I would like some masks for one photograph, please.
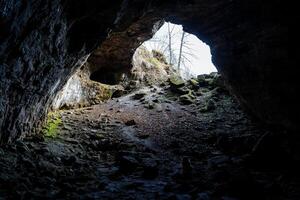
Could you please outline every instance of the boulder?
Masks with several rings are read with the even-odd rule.
[[[215,107],[215,101],[211,99],[210,99],[206,102],[205,106],[200,109],[200,112],[209,112],[215,109],[216,105]]]
[[[135,93],[132,97],[132,99],[137,100],[141,99],[147,94],[144,92],[137,92],[139,93]]]
[[[195,79],[193,78],[189,80],[189,84],[191,85],[192,89],[197,90],[199,89],[199,82]]]
[[[170,77],[169,80],[169,81],[171,88],[180,88],[184,86],[185,85],[185,81],[178,75],[174,75]]]
[[[180,102],[185,105],[193,104],[194,103],[196,98],[193,94],[191,90],[189,90],[188,94],[182,95],[179,97]]]

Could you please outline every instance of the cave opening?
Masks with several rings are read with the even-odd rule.
[[[160,198],[167,199],[174,194],[178,199],[182,198],[193,199],[210,197],[243,199],[245,192],[250,199],[254,199],[260,195],[260,191],[250,189],[258,187],[252,180],[253,176],[249,175],[248,168],[239,163],[247,162],[247,155],[252,153],[254,147],[267,131],[251,120],[228,90],[223,78],[212,65],[209,47],[205,47],[207,51],[204,64],[197,62],[191,62],[191,67],[178,65],[178,47],[173,43],[174,49],[169,56],[163,51],[168,45],[158,48],[156,42],[163,43],[161,38],[155,35],[151,40],[142,44],[132,53],[128,51],[126,34],[113,35],[104,46],[111,51],[108,55],[105,49],[100,48],[93,52],[87,62],[76,75],[74,83],[82,82],[81,87],[68,87],[72,90],[80,91],[81,97],[74,102],[75,107],[64,108],[60,113],[51,123],[47,130],[48,137],[54,137],[50,141],[51,145],[62,139],[71,144],[73,153],[65,155],[63,162],[76,166],[82,160],[100,174],[96,178],[105,181],[104,189],[95,197],[109,197],[122,199],[129,187],[133,191],[130,195],[137,199],[147,198],[152,199],[156,198],[149,190],[158,192]],[[225,190],[219,194],[219,183],[223,184],[225,188],[234,187],[233,192]],[[197,188],[202,184],[211,185],[208,192]],[[178,36],[186,35],[179,26]],[[49,134],[49,128],[52,133],[54,124],[56,128],[56,134]],[[113,187],[119,188],[117,193],[110,192]],[[164,24],[163,29],[167,26],[177,28],[172,24]],[[123,70],[122,66],[129,65],[133,67]],[[201,54],[202,50],[196,49],[194,54]],[[96,162],[85,162],[86,158],[91,159]],[[183,188],[183,194],[177,192],[179,188]],[[61,97],[65,103],[68,98]],[[125,77],[118,74],[127,73]],[[58,125],[57,117],[62,123]],[[179,42],[174,35],[173,40]],[[77,148],[77,143],[83,147]],[[76,91],[67,93],[72,95]],[[143,187],[138,187],[141,182]],[[165,33],[157,33],[165,36]],[[264,180],[268,183],[272,180]],[[120,42],[115,44],[111,41]],[[114,45],[119,48],[113,49]]]
[[[162,53],[166,57],[166,61],[180,74],[182,78],[187,79],[194,77],[201,74],[208,74],[212,72],[217,72],[216,68],[212,62],[210,47],[196,36],[187,32],[183,30],[183,26],[169,22],[165,22],[154,35],[151,39],[146,41],[142,44],[147,50],[152,51],[156,51]]]
[[[119,83],[119,81],[116,76],[117,76],[116,73],[117,72],[109,71],[109,69],[100,69],[96,71],[92,73],[91,72],[90,79],[92,80],[101,83],[111,85],[115,85]]]
[[[0,199],[151,199],[221,199],[225,200],[254,199],[299,199],[299,137],[291,131],[299,127],[291,116],[295,111],[295,80],[280,70],[282,66],[291,67],[287,49],[288,31],[280,1],[268,2],[254,1],[241,3],[237,1],[119,1],[121,5],[111,1],[52,1],[46,5],[40,0],[23,2],[1,1],[0,6],[0,47],[1,61],[0,74],[1,80],[0,89]],[[174,41],[180,44],[166,55],[163,49],[149,47],[149,43],[137,48],[157,31],[157,27],[164,26],[170,36],[176,27],[169,23],[163,26],[162,19],[167,19],[175,23],[183,24],[184,29],[209,43],[218,72],[214,69],[206,70],[200,63],[192,64],[192,68],[182,66],[190,60],[177,55],[183,52],[182,41],[189,34],[182,31]],[[254,121],[251,114],[260,119]]]

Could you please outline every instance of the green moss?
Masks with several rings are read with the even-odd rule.
[[[95,104],[105,101],[106,101],[112,98],[112,96],[116,89],[113,87],[112,86],[100,83],[93,82],[90,84],[90,88],[94,88],[93,89],[96,94],[94,94],[90,100],[92,102]]]
[[[43,128],[43,132],[46,137],[50,137],[53,138],[57,137],[58,133],[58,128],[62,123],[61,117],[60,116],[58,112],[50,112],[49,114],[48,112],[46,123],[44,127]]]
[[[166,58],[163,53],[157,50],[152,50],[152,54],[154,58],[155,58],[161,63],[167,64]]]
[[[101,84],[102,90],[102,92],[99,96],[100,99],[101,97],[101,100],[108,100],[112,97],[114,90],[111,86],[105,84]]]
[[[173,86],[177,88],[182,87],[186,84],[185,83],[184,80],[178,75],[172,75],[169,79],[169,81],[172,87]]]
[[[195,87],[198,87],[199,86],[199,82],[196,80],[192,78],[192,79],[189,80],[190,84]]]
[[[156,58],[152,57],[148,59],[147,59],[149,63],[153,64],[154,66],[158,68],[161,67],[162,63]]]

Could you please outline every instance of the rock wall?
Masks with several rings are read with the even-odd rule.
[[[71,77],[61,91],[58,93],[53,101],[51,108],[54,110],[61,109],[65,109],[78,108],[82,107],[89,106],[103,102],[111,98],[115,92],[121,92],[125,89],[120,85],[109,85],[90,80],[90,74],[88,70],[87,72],[88,67],[88,63],[87,63],[73,75]]]
[[[137,48],[145,41],[151,38],[155,33],[163,24],[162,18],[154,14],[151,13],[143,16],[123,31],[121,32],[114,32],[110,33],[106,40],[92,53],[88,60],[89,64],[90,72],[92,73],[100,69],[103,71],[107,71],[117,73],[127,72],[131,70],[132,66],[131,62],[134,54]]]
[[[69,105],[80,104],[84,99],[84,93],[80,78],[78,74],[76,72],[67,82],[66,84],[54,100],[52,105],[53,109],[58,109],[62,107],[69,107]]]
[[[162,83],[164,83],[168,80],[169,76],[175,73],[175,70],[167,63],[166,59],[163,54],[157,51],[148,51],[144,46],[140,46],[136,51],[133,56],[132,59],[132,68],[130,72],[129,79],[132,80],[138,81],[138,84],[143,85],[158,85]]]
[[[170,20],[184,24],[184,29],[189,32],[193,33],[210,45],[212,54],[212,58],[214,63],[224,78],[232,93],[237,97],[239,101],[247,110],[266,123],[273,126],[282,126],[291,130],[299,130],[297,115],[299,108],[295,95],[300,88],[296,82],[295,65],[289,55],[289,22],[286,4],[279,0],[273,1],[251,1],[247,0],[242,2],[234,1],[210,1],[206,4],[204,1],[196,5],[187,6],[174,16],[170,17]],[[193,13],[193,15],[188,15],[188,13]]]
[[[248,110],[266,123],[278,125],[294,130],[298,130],[296,114],[298,109],[295,95],[299,89],[294,72],[296,66],[289,58],[288,43],[289,35],[287,5],[279,0],[272,1],[250,0],[241,1],[233,0],[185,0],[181,1],[161,0],[144,1],[140,0],[111,1],[33,0],[23,1],[17,0],[0,0],[0,137],[1,143],[6,143],[29,133],[34,133],[40,125],[57,92],[61,90],[69,78],[81,64],[80,60],[100,44],[100,54],[91,58],[95,63],[96,68],[105,66],[109,68],[118,66],[118,70],[123,69],[129,69],[128,62],[138,45],[153,34],[154,27],[159,27],[160,20],[164,18],[174,23],[183,24],[185,30],[196,35],[211,46],[213,61],[223,76],[231,90]],[[127,48],[124,52],[124,44]]]
[[[128,74],[122,74],[123,79],[116,80],[117,82],[112,85],[105,84],[102,79],[95,81],[91,79],[92,75],[89,67],[90,63],[86,62],[75,74],[71,76],[61,91],[58,93],[53,101],[51,108],[54,110],[76,108],[94,105],[105,101],[116,95],[122,95],[122,94],[146,85],[158,85],[167,81],[170,75],[176,73],[167,63],[164,55],[156,51],[149,52],[145,47],[141,46],[135,50],[135,52],[132,58],[132,68]],[[103,71],[100,78],[107,77],[112,73],[109,69]],[[128,90],[124,92],[124,86]],[[100,66],[98,67],[102,70]]]
[[[26,1],[14,0],[0,0],[0,7],[0,114],[0,143],[6,143],[14,140],[27,134],[36,132],[43,122],[46,113],[57,92],[59,92],[68,79],[81,64],[87,54],[98,44],[106,38],[109,28],[113,26],[114,21],[120,8],[120,1],[115,1],[112,5],[102,1],[73,1],[67,0],[63,1],[59,0],[30,0]]]

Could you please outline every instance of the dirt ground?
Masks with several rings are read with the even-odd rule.
[[[245,115],[237,103],[226,91],[216,88],[198,96],[193,104],[183,106],[166,87],[146,87],[127,95],[113,99],[105,103],[81,109],[67,110],[58,112],[62,122],[59,126],[58,133],[55,137],[33,136],[27,138],[12,145],[0,147],[0,199],[158,199],[182,200],[195,199],[200,200],[221,199],[225,200],[244,199],[298,199],[299,189],[299,179],[286,167],[274,167],[274,163],[268,165],[270,153],[260,154],[264,157],[256,157],[256,151],[260,152],[262,138],[274,134],[258,124]]]

